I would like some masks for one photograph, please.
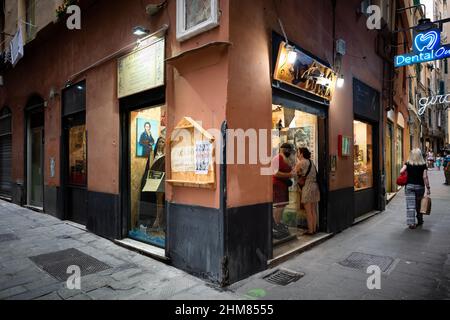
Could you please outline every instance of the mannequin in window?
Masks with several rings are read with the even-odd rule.
[[[164,230],[166,221],[165,216],[164,204],[165,204],[165,193],[147,192],[141,191],[140,204],[140,209],[139,211],[142,215],[154,217],[153,225],[153,229]],[[145,172],[141,184],[141,190],[143,190],[147,182],[149,171],[165,172],[165,137],[160,137],[157,141],[154,151],[153,156],[148,158]]]

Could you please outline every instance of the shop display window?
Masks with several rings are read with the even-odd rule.
[[[373,127],[369,124],[359,121],[354,121],[354,185],[355,191],[369,189],[373,187]]]
[[[164,106],[144,109],[130,112],[129,134],[130,140],[130,175],[131,227],[129,233],[130,238],[153,245],[164,248],[166,243],[166,222],[165,199],[165,163],[166,131],[166,108]]]
[[[77,186],[87,186],[87,159],[86,136],[86,129],[85,125],[80,125],[69,128],[69,184]]]

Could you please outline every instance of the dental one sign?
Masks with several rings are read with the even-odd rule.
[[[437,60],[444,59],[450,57],[450,45],[441,45],[441,34],[439,29],[432,29],[425,32],[417,33],[414,39],[413,48],[413,53],[399,55],[395,57],[395,67],[401,67],[416,64]]]

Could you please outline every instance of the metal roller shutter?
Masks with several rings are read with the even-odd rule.
[[[12,174],[11,170],[12,162],[12,135],[4,135],[0,137],[0,195],[2,196],[11,197],[12,193]]]

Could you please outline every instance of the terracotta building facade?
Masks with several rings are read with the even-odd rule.
[[[224,286],[268,268],[274,262],[302,248],[311,241],[321,241],[370,215],[384,210],[386,204],[385,157],[386,122],[390,91],[386,87],[388,57],[384,56],[379,44],[394,26],[395,8],[386,9],[382,30],[368,30],[366,24],[368,16],[361,12],[361,0],[329,1],[216,0],[203,1],[194,13],[180,1],[170,0],[162,6],[143,6],[141,1],[80,0],[82,30],[68,30],[65,18],[44,25],[24,47],[24,57],[14,66],[3,66],[4,85],[0,90],[0,119],[10,120],[11,169],[7,195],[13,202],[86,226],[89,231],[128,246],[148,245],[148,252],[179,268]],[[310,149],[320,185],[321,200],[317,207],[317,226],[320,232],[313,237],[304,235],[305,214],[295,179],[289,189],[289,201],[280,218],[287,229],[285,234],[275,235],[274,178],[266,172],[283,143]],[[404,116],[405,142],[408,136],[408,103],[404,96],[397,109]],[[179,138],[185,131],[193,133],[194,138]],[[246,150],[240,160],[238,155],[243,144]]]

